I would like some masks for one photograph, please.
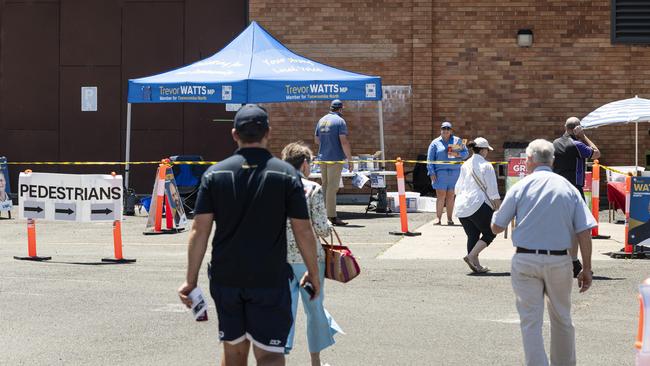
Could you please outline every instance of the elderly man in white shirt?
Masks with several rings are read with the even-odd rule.
[[[455,214],[459,219],[467,236],[467,255],[463,259],[474,273],[483,273],[490,270],[486,267],[481,266],[478,256],[493,240],[496,236],[491,232],[490,224],[494,210],[498,208],[500,197],[498,191],[496,176],[493,166],[486,159],[488,152],[493,150],[486,139],[482,137],[478,137],[466,146],[473,151],[473,155],[462,165],[459,178],[455,187],[456,197]]]
[[[551,365],[576,365],[575,332],[571,317],[571,293],[573,274],[572,260],[568,252],[572,245],[573,239],[577,237],[584,266],[578,276],[580,292],[586,291],[592,284],[591,259],[591,229],[596,223],[578,190],[567,180],[551,170],[554,154],[553,143],[539,138],[530,143],[526,150],[528,175],[508,191],[498,212],[493,215],[492,228],[494,233],[501,233],[512,219],[516,218],[517,225],[513,232],[512,240],[516,250],[511,266],[511,279],[516,298],[516,305],[519,313],[526,365],[550,365],[545,351],[542,331],[544,312],[544,295],[548,300],[551,337],[550,348],[550,359]]]

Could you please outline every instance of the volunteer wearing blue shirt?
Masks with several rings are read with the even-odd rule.
[[[343,103],[337,99],[332,101],[330,108],[330,112],[321,118],[318,123],[315,130],[315,140],[319,147],[319,157],[321,161],[336,161],[351,160],[351,150],[350,145],[347,139],[348,132],[346,122],[342,117]],[[322,187],[325,197],[325,204],[328,218],[332,224],[339,226],[348,224],[337,217],[336,206],[336,197],[339,187],[343,164],[326,164],[321,166],[322,182]]]
[[[447,211],[448,225],[454,225],[452,218],[454,207],[455,194],[454,189],[460,173],[461,164],[427,164],[427,170],[432,182],[432,186],[436,191],[436,209],[437,221],[436,225],[441,225],[441,220],[443,208],[447,206]],[[459,162],[464,160],[469,156],[468,151],[461,138],[453,135],[452,124],[446,121],[441,124],[441,136],[433,140],[428,148],[427,161],[440,161]]]

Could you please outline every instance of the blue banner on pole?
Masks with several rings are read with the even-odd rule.
[[[630,218],[629,225],[628,242],[633,245],[650,246],[650,177],[632,177],[632,181],[630,195]]]

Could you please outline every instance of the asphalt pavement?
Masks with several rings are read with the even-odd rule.
[[[212,302],[209,322],[196,323],[177,299],[176,290],[184,279],[187,232],[171,235],[143,236],[146,217],[126,217],[123,223],[123,249],[125,257],[138,259],[132,264],[103,264],[99,259],[113,256],[112,228],[110,224],[75,224],[56,222],[37,222],[37,254],[52,256],[49,262],[17,261],[12,256],[27,254],[26,222],[22,220],[0,220],[0,365],[139,365],[218,364],[221,351],[217,339],[217,323]],[[350,222],[350,226],[337,229],[358,258],[362,268],[361,276],[346,285],[328,281],[325,286],[326,306],[347,334],[336,336],[337,343],[322,353],[322,360],[333,365],[521,365],[523,357],[518,317],[509,277],[512,248],[509,240],[500,236],[486,252],[482,263],[493,270],[485,275],[472,275],[463,261],[465,239],[461,226],[433,226],[431,213],[408,214],[411,231],[421,231],[423,236],[403,239],[387,232],[401,229],[398,215],[364,214],[363,206],[339,206],[342,217]],[[650,274],[646,260],[613,260],[601,253],[622,248],[623,225],[602,223],[601,234],[612,235],[611,240],[594,240],[594,286],[584,294],[573,293],[573,317],[576,328],[578,365],[633,365],[638,316],[638,284]],[[295,349],[287,359],[287,365],[308,365],[304,317],[299,311]],[[207,290],[207,275],[203,269],[199,285]],[[544,322],[548,350],[548,316]]]

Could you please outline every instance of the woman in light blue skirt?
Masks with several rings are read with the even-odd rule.
[[[311,366],[321,366],[320,352],[335,343],[334,336],[337,332],[344,333],[323,306],[324,291],[325,255],[318,239],[319,236],[328,236],[331,230],[326,211],[321,186],[304,178],[309,175],[312,156],[310,149],[302,143],[291,143],[282,150],[282,158],[300,171],[303,177],[302,181],[304,188],[313,228],[317,236],[317,250],[321,291],[317,298],[310,300],[310,296],[298,283],[306,271],[306,267],[300,254],[289,222],[287,222],[287,260],[294,272],[294,276],[290,283],[294,324],[291,329],[286,345],[286,354],[293,348],[293,340],[295,332],[295,322],[298,304],[298,297],[301,297],[306,317],[308,346],[311,357]]]

